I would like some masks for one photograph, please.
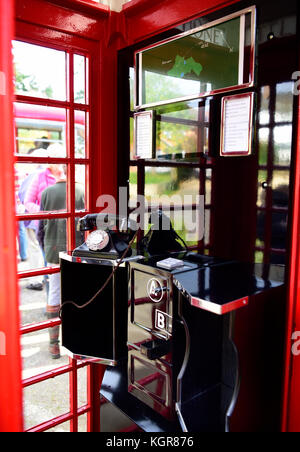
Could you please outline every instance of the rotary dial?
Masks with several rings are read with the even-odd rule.
[[[102,230],[96,230],[92,232],[91,232],[87,238],[86,243],[86,244],[90,250],[94,251],[98,251],[103,249],[108,245],[109,241],[109,236],[107,232]]]

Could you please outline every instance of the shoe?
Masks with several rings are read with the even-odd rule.
[[[59,344],[57,343],[50,344],[52,343],[50,343],[49,347],[49,351],[52,359],[59,359],[61,357]]]
[[[41,283],[32,283],[26,286],[26,288],[30,290],[42,291],[43,289],[43,284]]]

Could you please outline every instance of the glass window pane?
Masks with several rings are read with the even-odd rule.
[[[135,167],[130,167],[129,187],[129,207],[135,207],[137,202],[137,168]]]
[[[156,144],[157,148],[157,157],[161,158],[176,154],[189,154],[197,152],[197,137],[198,129],[189,125],[184,125],[173,123],[161,122],[157,122],[157,139]]]
[[[274,164],[288,166],[290,165],[291,154],[292,132],[292,126],[279,126],[274,128]]]
[[[257,206],[262,207],[264,207],[266,203],[266,188],[263,187],[265,186],[267,179],[268,175],[267,174],[267,170],[259,170],[258,173],[258,183],[257,202]]]
[[[264,246],[265,240],[265,232],[266,216],[265,211],[262,210],[258,212],[257,217],[257,236],[256,245],[257,247],[261,247]]]
[[[262,128],[258,131],[259,151],[259,164],[262,165],[266,165],[268,160],[268,155],[269,135],[269,128]]]
[[[26,430],[61,415],[69,412],[69,374],[64,374],[25,388],[23,392],[24,398],[24,426]]]
[[[58,183],[62,184],[66,180],[65,171],[65,166],[61,164],[47,164],[47,165],[36,163],[15,163],[16,185],[17,212],[20,214],[33,214],[41,211],[46,207],[41,205],[43,192],[48,188]],[[48,203],[47,210],[55,210],[64,211],[66,210],[64,198],[60,198],[58,203]],[[65,182],[64,184],[64,191],[65,189]]]
[[[48,301],[49,281],[48,274],[40,277],[26,278],[19,279],[20,306],[19,307],[20,311],[21,323],[22,326],[42,322],[47,320],[46,306]],[[28,269],[25,262],[18,265],[20,271]],[[27,361],[23,367],[25,371],[32,366]],[[36,345],[40,342],[42,338],[40,337],[35,340]],[[34,354],[27,351],[25,355],[29,357]],[[28,341],[22,341],[22,345],[29,345]],[[44,336],[45,342],[47,346],[48,337]],[[42,284],[39,291],[37,284]],[[43,334],[48,333],[46,329]],[[26,374],[28,377],[29,369]],[[46,354],[48,358],[48,350]],[[25,359],[24,353],[23,358]]]
[[[289,176],[289,170],[283,170],[273,170],[272,187],[272,197],[273,207],[279,207],[288,208],[289,192],[290,177]]]
[[[236,18],[231,20],[195,33],[152,48],[142,52],[142,76],[144,80],[141,102],[145,104],[196,95],[218,89],[239,84],[239,52],[240,18]]]
[[[74,54],[74,102],[83,104],[86,103],[86,63],[87,59],[83,56]]]
[[[55,50],[49,48],[18,41],[13,41],[13,50],[15,74],[15,93],[17,94],[36,97],[53,99],[66,101],[66,52]]]
[[[205,184],[205,204],[210,204],[212,200],[211,194],[212,190],[212,170],[210,169],[206,169],[205,172],[206,177]]]
[[[274,280],[280,281],[280,280],[284,281],[283,274],[279,272],[278,268],[280,269],[283,267],[278,267],[279,266],[287,265],[286,264],[286,253],[277,253],[273,252],[270,256],[270,263],[275,265],[278,266],[275,268],[277,271],[274,276],[275,276]],[[280,278],[282,279],[277,279]]]
[[[286,249],[286,245],[287,239],[286,241],[287,223],[287,213],[281,212],[273,212],[272,215],[272,232],[271,247],[277,249]]]
[[[287,82],[281,83],[276,85],[276,95],[275,116],[275,122],[291,122],[293,114],[293,82]]]
[[[15,103],[14,110],[16,137],[16,154],[25,155],[31,154],[38,157],[48,157],[47,149],[50,145],[57,144],[62,146],[64,150],[61,154],[52,155],[54,157],[66,157],[66,110],[62,108],[50,107],[31,104]]]
[[[31,220],[18,222],[17,240],[18,248],[18,257],[19,261],[18,268],[19,271],[29,271],[45,267],[50,264],[54,265],[58,265],[59,262],[58,257],[60,251],[66,251],[67,246],[66,235],[66,220],[58,218],[57,219],[47,220]],[[45,280],[44,276],[36,276],[35,281],[40,284],[44,284]]]
[[[81,111],[75,111],[75,158],[86,158],[86,113]]]
[[[209,245],[210,243],[210,228],[211,214],[211,210],[209,209],[205,209],[205,221],[204,226],[205,224],[205,232],[204,237],[205,245]]]
[[[87,167],[84,165],[75,165],[75,183],[76,181],[75,190],[75,208],[77,211],[86,209],[87,198],[86,197],[86,175]]]
[[[70,422],[67,422],[60,424],[46,431],[49,433],[66,433],[70,432]]]
[[[38,236],[43,250],[45,254],[45,259],[48,266],[53,265],[59,265],[59,253],[67,250],[67,225],[65,219],[58,218],[51,220],[53,219],[41,220],[39,223],[39,227]],[[65,186],[64,188],[64,194],[65,192]]]
[[[162,167],[156,168],[146,167],[145,182],[145,196],[148,202],[155,205],[160,203],[164,204],[170,202],[179,205],[193,204],[197,202],[196,196],[200,194],[199,169],[180,167],[174,168]]]
[[[263,125],[268,124],[270,120],[269,104],[270,98],[270,87],[268,86],[264,86],[261,88],[260,97],[260,104],[259,119],[259,123]]]

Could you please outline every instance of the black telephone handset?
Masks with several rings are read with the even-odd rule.
[[[146,236],[142,239],[141,244],[141,249],[147,252],[150,256],[167,254],[171,252],[179,252],[187,249],[187,246],[184,241],[176,232],[173,228],[172,224],[169,218],[160,209],[156,211],[151,213],[149,221],[152,225],[149,231]]]
[[[136,223],[130,219],[116,215],[99,213],[97,214],[89,214],[79,220],[78,227],[84,238],[84,233],[87,231],[91,231],[85,242],[73,251],[73,256],[86,257],[116,259],[120,258],[126,250],[136,230]],[[127,256],[132,255],[132,250],[128,249]]]

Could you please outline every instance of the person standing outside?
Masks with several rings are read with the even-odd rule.
[[[42,193],[46,188],[55,184],[57,180],[61,178],[62,172],[62,165],[58,164],[49,164],[43,169],[36,172],[31,178],[25,194],[23,203],[27,212],[32,214],[40,211],[40,208]],[[44,267],[45,265],[45,261],[37,237],[37,231],[39,223],[37,220],[33,220],[27,227],[27,232],[28,242],[30,247],[29,264],[32,269]],[[53,158],[60,158],[65,157],[65,152],[63,147],[60,144],[56,143],[49,146],[45,152],[45,156]],[[27,286],[28,289],[35,290],[43,290],[43,276],[38,276],[32,279],[33,282]]]
[[[52,220],[49,219],[40,221],[38,232],[38,237],[40,244],[44,250],[48,267],[59,265],[59,252],[67,250],[66,225],[66,220],[57,218]],[[65,211],[66,207],[66,194],[67,190],[66,175],[66,167],[64,164],[63,168],[64,170],[61,178],[57,180],[56,184],[49,187],[43,191],[41,199],[41,210],[46,211]],[[46,310],[48,319],[57,318],[60,309],[61,297],[61,288],[60,273],[49,274],[49,289],[47,306]],[[49,349],[51,357],[54,359],[60,358],[59,335],[59,326],[49,329],[50,340]],[[75,182],[75,206],[76,210],[83,210],[85,205],[84,198],[84,191],[81,184]],[[81,238],[79,231],[76,240],[79,245]]]

